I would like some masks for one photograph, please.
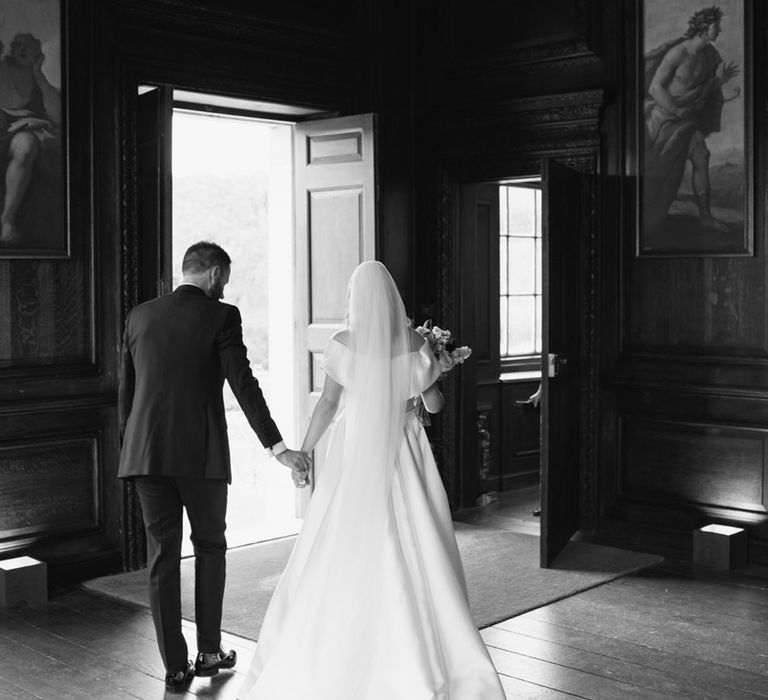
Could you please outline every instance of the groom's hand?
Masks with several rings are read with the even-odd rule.
[[[276,456],[276,459],[283,465],[290,468],[294,471],[308,473],[311,467],[311,459],[309,455],[304,452],[287,449]]]

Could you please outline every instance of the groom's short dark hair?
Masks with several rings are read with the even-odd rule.
[[[207,271],[215,266],[226,267],[232,266],[230,257],[223,248],[214,243],[206,241],[201,241],[189,247],[185,253],[182,264],[182,272],[185,274],[190,273],[194,274]]]

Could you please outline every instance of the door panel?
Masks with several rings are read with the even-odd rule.
[[[543,311],[541,489],[541,566],[548,568],[578,527],[579,411],[579,253],[581,206],[581,179],[577,172],[551,159],[544,159],[543,164]]]
[[[373,115],[368,114],[334,119],[298,123],[295,133],[296,273],[295,288],[298,353],[298,397],[300,434],[304,433],[322,389],[323,377],[320,360],[331,335],[345,325],[347,285],[352,272],[361,261],[374,259],[375,253],[375,167]],[[324,438],[314,450],[314,478],[322,478],[322,459],[328,446]],[[301,490],[299,511],[303,510],[309,495],[308,490]]]
[[[467,183],[460,186],[460,283],[458,293],[461,312],[460,328],[450,329],[459,335],[459,341],[472,347],[472,360],[458,370],[461,399],[459,403],[460,427],[457,437],[459,452],[462,456],[460,478],[462,507],[476,506],[478,497],[487,492],[499,490],[499,448],[498,431],[493,429],[499,422],[499,274],[499,185]]]
[[[138,96],[137,117],[137,218],[139,249],[139,302],[146,301],[169,291],[172,280],[171,267],[172,214],[171,201],[172,122],[173,92],[167,85],[142,91]]]

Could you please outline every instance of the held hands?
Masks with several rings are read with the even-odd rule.
[[[292,470],[291,475],[294,485],[298,488],[304,488],[310,484],[310,480],[308,472]]]
[[[301,451],[297,451],[288,449],[276,456],[276,459],[285,466],[290,468],[292,472],[292,479],[297,487],[302,488],[309,484],[309,479],[308,475],[312,465],[312,460],[309,454]]]

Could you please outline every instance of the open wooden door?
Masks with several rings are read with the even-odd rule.
[[[324,376],[319,362],[331,335],[345,325],[347,288],[350,276],[360,262],[375,258],[375,176],[373,115],[366,114],[340,118],[299,123],[295,130],[296,289],[297,331],[299,434],[303,435],[323,386]],[[314,478],[322,479],[322,458],[328,446],[324,438],[314,450]],[[309,489],[300,490],[300,514],[309,497]]]
[[[171,291],[172,191],[171,186],[173,89],[166,86],[140,88],[137,109],[137,217],[139,256],[139,301],[143,302]]]
[[[172,213],[171,206],[171,152],[172,89],[165,86],[138,86],[136,113],[136,197],[137,276],[138,286],[136,297],[129,300],[133,304],[150,300],[168,291],[172,279],[170,250]],[[123,480],[123,559],[127,570],[134,570],[146,565],[146,540],[140,503],[132,480]]]
[[[578,528],[579,426],[579,260],[581,209],[581,181],[579,173],[552,159],[545,159],[542,164],[543,188],[543,311],[541,479],[541,522],[540,555],[542,567],[548,567]]]

